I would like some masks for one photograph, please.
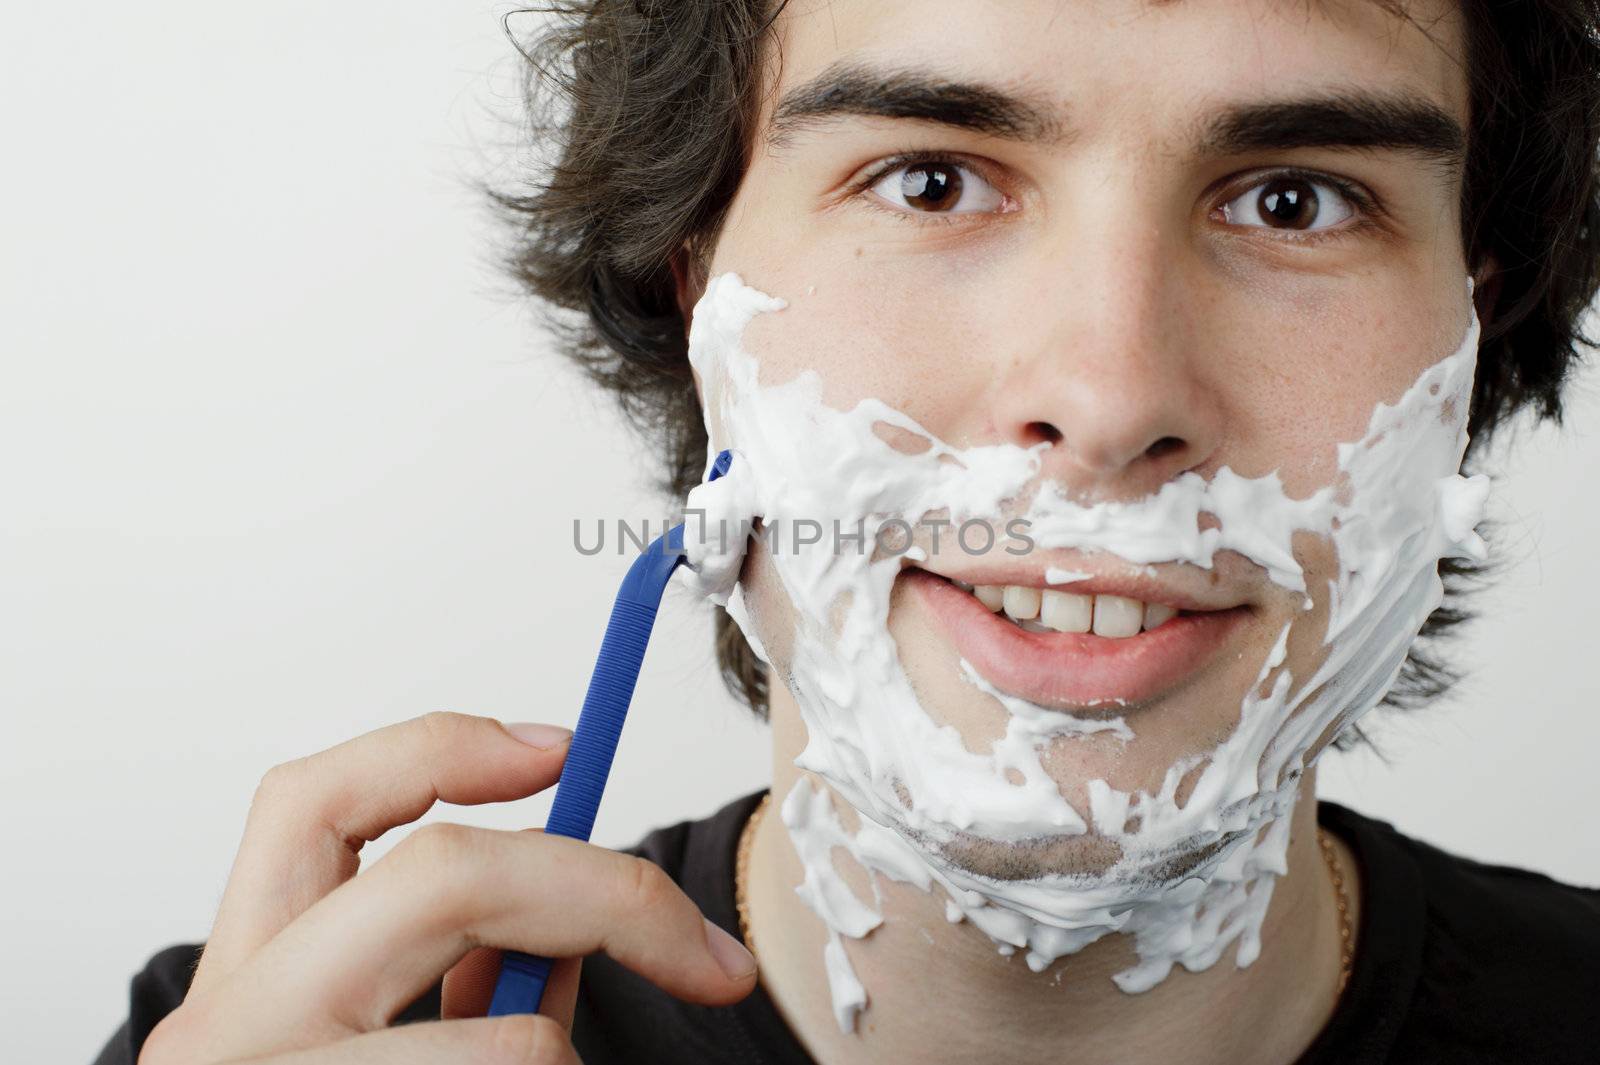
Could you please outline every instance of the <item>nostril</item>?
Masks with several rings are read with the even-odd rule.
[[[1172,436],[1166,436],[1154,442],[1146,451],[1149,458],[1161,458],[1184,446],[1184,442],[1179,438]]]
[[[1029,443],[1045,442],[1053,445],[1061,441],[1063,434],[1057,427],[1050,423],[1041,421],[1035,421],[1027,424],[1024,430],[1030,439]]]

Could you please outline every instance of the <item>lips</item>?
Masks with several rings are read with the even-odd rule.
[[[928,610],[957,653],[995,688],[1037,704],[1067,711],[1124,707],[1132,709],[1178,687],[1215,657],[1250,616],[1250,607],[1243,605],[1226,609],[1182,612],[1135,635],[1116,637],[1076,632],[1030,631],[985,606],[974,594],[926,570],[910,567],[898,577]]]

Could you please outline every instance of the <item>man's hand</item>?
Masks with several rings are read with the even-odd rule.
[[[139,1065],[273,1065],[577,1062],[568,1034],[577,995],[579,957],[599,949],[681,999],[710,1006],[737,1002],[755,987],[755,961],[738,941],[711,924],[662,870],[645,860],[536,831],[506,832],[445,823],[423,825],[359,877],[360,848],[390,829],[416,820],[438,800],[459,804],[503,802],[537,793],[557,781],[571,738],[566,730],[450,713],[435,713],[382,729],[268,771],[257,790],[219,911],[186,1000],[149,1034]],[[485,1017],[502,947],[558,958],[539,1016]],[[443,975],[445,1020],[388,1028],[392,1019]]]

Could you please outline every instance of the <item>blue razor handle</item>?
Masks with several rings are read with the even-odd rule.
[[[559,781],[545,832],[585,841],[589,840],[660,603],[671,575],[685,558],[683,543],[684,526],[679,524],[654,540],[630,567],[618,591]],[[503,952],[502,963],[487,1016],[538,1012],[553,959],[508,950]],[[718,455],[706,480],[716,480],[730,469],[733,454],[725,450]]]

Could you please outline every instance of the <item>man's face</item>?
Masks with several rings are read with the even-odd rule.
[[[766,385],[816,370],[828,405],[843,410],[872,397],[902,411],[952,446],[1043,445],[1041,473],[1082,504],[1144,500],[1187,470],[1209,480],[1224,466],[1247,478],[1278,472],[1288,496],[1304,497],[1335,479],[1338,443],[1360,439],[1377,403],[1394,403],[1421,372],[1457,348],[1469,323],[1459,209],[1461,132],[1468,122],[1461,25],[1452,4],[1413,4],[1406,20],[1367,0],[1307,4],[1277,0],[991,2],[793,1],[781,16],[750,163],[709,266],[789,301],[783,313],[757,316],[743,337]],[[999,690],[1080,714],[1113,708],[1133,725],[1133,743],[1107,733],[1066,738],[1043,752],[1043,762],[1071,804],[1086,809],[1085,781],[1104,780],[1120,790],[1155,789],[1170,766],[1209,751],[1230,732],[1276,638],[1292,619],[1286,660],[1297,685],[1311,678],[1323,649],[1333,553],[1313,536],[1294,539],[1312,609],[1240,555],[1222,551],[1210,571],[1175,561],[1142,568],[1103,553],[1059,550],[975,557],[946,543],[921,568],[953,581],[1040,586],[1049,567],[1116,577],[1143,572],[1211,607],[1234,607],[1233,619],[1189,661],[1085,682],[977,645],[947,611],[950,586],[935,588],[909,566],[895,582],[888,627],[922,707],[979,752],[1005,729],[1006,709],[961,674],[965,658]],[[781,677],[792,608],[759,542],[745,571],[746,598]]]

